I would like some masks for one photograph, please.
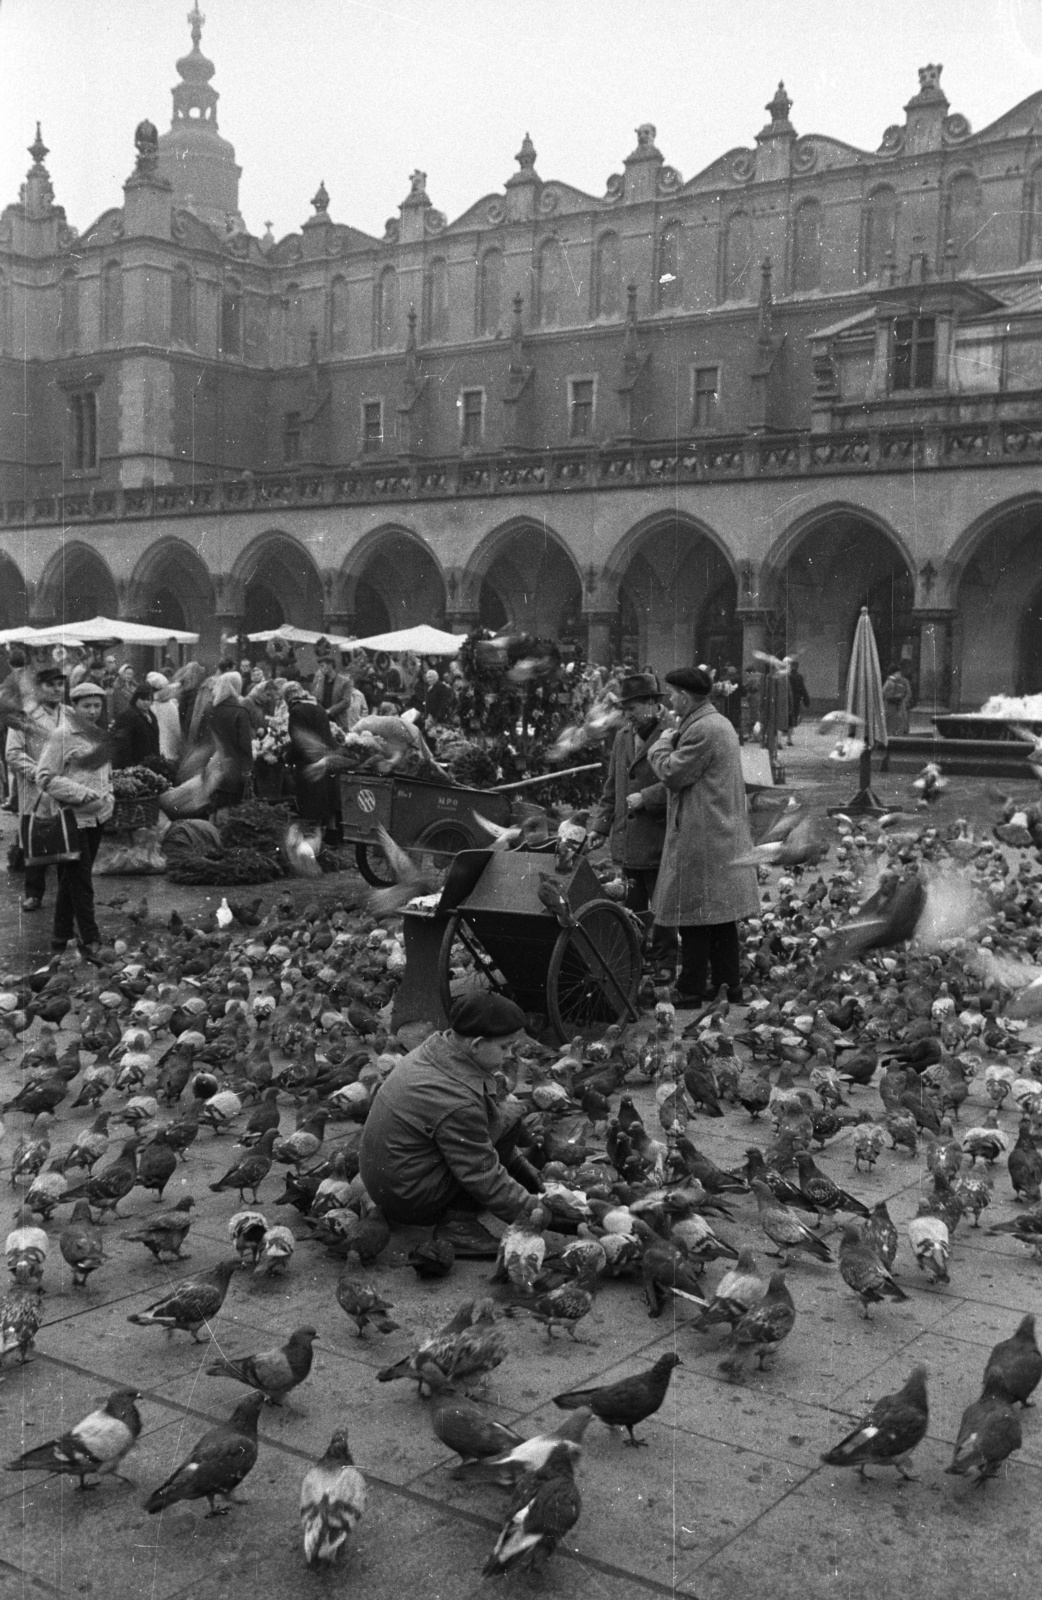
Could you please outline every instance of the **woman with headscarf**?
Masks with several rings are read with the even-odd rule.
[[[323,707],[298,683],[288,681],[282,693],[288,708],[288,725],[298,813],[302,820],[321,823],[326,832],[333,833],[337,831],[338,796],[336,779],[330,774],[314,780],[307,777],[307,769],[321,754],[323,749],[335,749],[329,716]]]
[[[253,775],[253,736],[251,720],[241,699],[242,677],[236,670],[219,674],[214,680],[208,723],[209,736],[214,743],[219,761],[219,777],[217,786],[211,793],[209,802],[211,813],[242,803],[248,779]]]
[[[57,863],[58,884],[51,947],[56,954],[65,950],[77,931],[82,954],[92,958],[101,941],[95,913],[92,871],[104,823],[114,811],[108,741],[95,732],[106,700],[102,687],[82,679],[72,692],[72,706],[61,711],[57,726],[41,751],[35,775],[39,791],[53,806],[70,808],[74,812],[79,838],[79,857]]]
[[[117,715],[111,729],[113,741],[113,764],[119,769],[145,764],[158,758],[160,754],[160,738],[158,722],[152,708],[154,688],[146,681],[134,685],[127,709]]]
[[[176,761],[180,753],[182,738],[177,685],[171,685],[167,677],[158,670],[148,673],[146,680],[153,690],[154,697],[152,709],[158,727],[160,755],[167,760]]]

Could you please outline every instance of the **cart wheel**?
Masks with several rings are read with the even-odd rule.
[[[447,1017],[453,1003],[464,992],[505,993],[508,985],[483,948],[470,932],[461,915],[457,913],[450,916],[444,932],[439,958],[439,992],[443,1012]],[[457,980],[457,988],[453,988],[453,968],[459,966],[464,953],[470,956],[473,964],[463,981]]]
[[[394,885],[397,880],[388,865],[381,846],[360,842],[355,845],[355,858],[358,871],[366,882],[377,887],[388,887]]]
[[[477,842],[472,833],[460,823],[448,821],[433,824],[418,835],[417,844],[434,856],[436,866],[448,866],[458,851],[474,848]]]
[[[549,1019],[561,1043],[581,1032],[587,1038],[598,1037],[610,1025],[627,1016],[638,991],[642,967],[640,942],[628,912],[610,900],[599,899],[588,902],[575,913],[574,926],[562,929],[551,955],[547,979],[547,1006]]]

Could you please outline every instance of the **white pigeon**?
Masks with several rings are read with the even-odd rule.
[[[331,1565],[336,1562],[363,1515],[366,1504],[366,1485],[363,1476],[354,1465],[349,1449],[347,1430],[334,1432],[324,1456],[307,1471],[302,1482],[300,1508],[305,1558],[309,1566]]]
[[[218,926],[223,930],[230,926],[234,920],[234,916],[229,906],[227,897],[223,897],[215,915]]]

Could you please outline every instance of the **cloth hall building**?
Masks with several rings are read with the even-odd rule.
[[[0,216],[0,627],[109,614],[200,630],[212,655],[222,628],[297,625],[359,635],[427,619],[454,629],[511,624],[546,636],[580,638],[595,660],[632,656],[661,670],[690,659],[737,664],[763,645],[796,653],[816,704],[837,702],[860,606],[870,606],[884,668],[903,661],[923,704],[976,706],[990,693],[1042,690],[1042,90],[979,132],[950,106],[933,65],[873,152],[796,128],[781,84],[749,146],[728,151],[690,179],[666,161],[648,124],[598,196],[541,174],[527,133],[505,184],[450,221],[436,208],[419,171],[381,238],[341,222],[317,172],[311,216],[289,237],[252,236],[240,217],[234,147],[218,130],[216,93],[195,10],[166,133],[140,123],[120,203],[77,234],[54,195],[39,128],[21,195]]]

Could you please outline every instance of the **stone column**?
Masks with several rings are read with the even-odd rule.
[[[322,630],[325,634],[346,637],[356,636],[355,618],[353,612],[334,610],[326,610],[323,614]]]
[[[606,666],[611,664],[612,650],[612,635],[617,619],[617,612],[613,610],[586,611],[583,616],[587,631],[586,646],[587,661],[594,664]]]
[[[740,608],[736,609],[736,617],[741,622],[743,635],[742,652],[742,660],[739,664],[743,671],[753,660],[754,651],[766,651],[767,625],[767,614],[764,610],[756,608]]]
[[[913,610],[913,619],[918,635],[918,685],[914,717],[918,717],[920,727],[929,727],[932,716],[950,709],[952,670],[952,626],[957,613],[954,608],[926,608]]]
[[[460,634],[470,634],[479,624],[479,613],[477,609],[464,606],[455,607],[450,600],[446,605],[445,616],[445,627],[447,631]]]

